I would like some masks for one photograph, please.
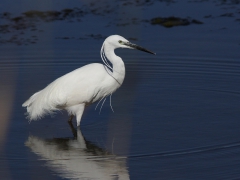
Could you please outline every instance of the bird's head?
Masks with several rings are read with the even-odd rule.
[[[106,37],[105,43],[107,43],[112,46],[113,46],[114,49],[119,48],[124,48],[135,49],[146,52],[152,54],[156,55],[154,54],[157,54],[153,52],[146,49],[142,47],[132,43],[128,41],[128,40],[121,36],[117,35],[112,35],[107,38]]]

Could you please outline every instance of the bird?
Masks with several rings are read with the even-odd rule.
[[[123,48],[134,49],[146,52],[155,55],[155,53],[142,47],[132,43],[123,37],[119,35],[111,35],[105,39],[101,48],[100,53],[103,63],[94,63],[88,64],[70,72],[58,78],[41,90],[32,95],[29,99],[21,105],[27,109],[27,119],[29,119],[29,122],[40,119],[46,115],[48,115],[60,110],[65,110],[68,112],[69,116],[68,122],[71,122],[75,115],[78,128],[79,127],[85,107],[97,101],[101,101],[105,98],[112,95],[122,84],[124,80],[125,76],[125,66],[122,58],[115,54],[114,50],[118,48]]]

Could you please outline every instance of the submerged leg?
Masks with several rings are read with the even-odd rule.
[[[77,138],[77,132],[72,123],[72,121],[68,121],[68,123],[70,127],[73,134],[74,138]]]

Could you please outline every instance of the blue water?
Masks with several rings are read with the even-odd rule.
[[[239,31],[240,33],[240,1],[105,1],[87,1],[59,2],[44,1],[33,3],[29,1],[16,1],[14,6],[8,1],[0,1],[0,13],[5,13],[1,18],[0,25],[8,24],[9,33],[0,28],[0,87],[0,111],[2,124],[0,130],[0,178],[5,179],[143,179],[240,179],[240,121],[240,88],[239,84],[240,74],[239,50],[240,46]],[[21,107],[22,103],[35,92],[41,89],[60,76],[86,64],[96,62],[101,62],[100,49],[105,37],[112,34],[119,34],[133,42],[156,52],[156,56],[134,50],[124,49],[117,49],[115,53],[123,58],[126,68],[126,77],[122,87],[115,92],[112,97],[113,113],[107,99],[99,115],[99,107],[95,111],[96,103],[86,109],[82,120],[81,129],[76,129],[77,137],[73,134],[67,122],[68,117],[66,112],[58,112],[53,117],[47,116],[40,120],[29,123],[24,114],[26,110]],[[156,17],[171,17],[195,19],[204,23],[168,28],[159,25],[151,25],[150,20]],[[74,9],[74,14],[64,19],[48,21],[46,19],[25,17],[21,14],[34,10],[41,12],[56,11],[63,13],[65,8]],[[25,28],[19,30],[11,19],[22,16]],[[79,15],[79,9],[83,10],[84,14]],[[10,13],[9,18],[6,14]]]

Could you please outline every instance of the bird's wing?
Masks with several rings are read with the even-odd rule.
[[[109,75],[107,73],[102,64],[94,63],[95,64],[90,64],[82,67],[71,72],[59,78],[52,83],[47,87],[43,90],[50,93],[46,96],[48,96],[51,102],[52,102],[57,106],[69,106],[84,103],[91,102],[93,97],[103,87],[104,82]]]

